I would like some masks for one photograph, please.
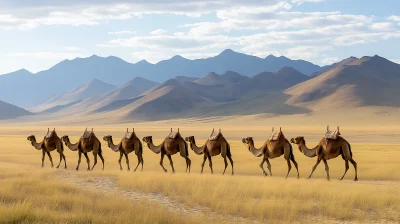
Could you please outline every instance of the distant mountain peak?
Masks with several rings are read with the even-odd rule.
[[[189,60],[179,55],[176,55],[172,57],[171,60]]]
[[[151,65],[151,63],[144,59],[140,61],[134,64],[138,65],[143,64]]]
[[[276,59],[277,57],[271,54],[269,55],[264,59],[268,59],[266,60],[271,59]]]
[[[238,54],[238,52],[234,51],[231,49],[225,49],[225,50],[221,52],[218,56],[231,55]]]

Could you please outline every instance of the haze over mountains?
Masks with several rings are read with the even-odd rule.
[[[22,70],[12,73],[0,76],[0,100],[8,102],[26,108],[34,107],[56,96],[86,83],[94,79],[98,79],[104,82],[114,85],[120,85],[136,77],[142,77],[154,81],[161,82],[177,76],[201,77],[210,72],[215,72],[221,74],[227,71],[233,71],[248,76],[267,71],[275,71],[284,66],[292,67],[307,75],[311,74],[321,69],[319,66],[303,60],[291,60],[285,57],[279,57],[269,56],[264,59],[257,57],[235,52],[231,50],[226,50],[217,56],[204,59],[189,60],[179,56],[153,64],[143,61],[133,64],[127,62],[119,58],[111,56],[105,58],[94,55],[87,58],[78,58],[71,60],[65,60],[59,63],[47,70],[39,72],[34,75],[26,70]],[[23,96],[29,93],[29,99]],[[18,83],[18,88],[14,88],[16,83]]]
[[[398,86],[400,85],[400,65],[378,56],[357,58],[352,57],[322,68],[320,72],[313,72],[313,76],[307,75],[290,66],[282,66],[272,72],[264,71],[250,75],[244,75],[237,71],[227,70],[220,73],[209,71],[195,77],[190,74],[174,76],[159,83],[149,80],[145,77],[136,77],[118,86],[96,79],[92,79],[85,83],[66,91],[35,107],[30,111],[55,118],[69,116],[78,113],[82,115],[113,117],[117,121],[146,120],[158,120],[176,118],[258,114],[263,113],[279,115],[301,114],[341,108],[350,108],[374,106],[400,107],[400,102]],[[24,78],[30,78],[34,75],[24,70],[11,74]],[[174,57],[175,66],[181,67],[176,61],[187,60]],[[22,115],[29,115],[28,111],[21,111]],[[12,80],[9,73],[5,80]]]

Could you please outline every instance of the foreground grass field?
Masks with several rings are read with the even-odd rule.
[[[340,158],[328,161],[332,180],[326,182],[323,164],[318,167],[311,180],[304,179],[310,172],[315,159],[306,158],[295,148],[294,154],[299,164],[300,179],[296,179],[296,174],[294,168],[287,180],[283,178],[288,170],[284,158],[271,159],[273,177],[263,177],[259,168],[260,158],[253,157],[238,140],[230,140],[234,162],[235,176],[226,175],[222,177],[223,162],[220,157],[213,158],[214,168],[214,175],[209,174],[209,169],[206,163],[204,175],[199,174],[202,157],[190,152],[192,171],[190,175],[185,173],[184,160],[179,156],[172,156],[177,174],[163,173],[159,165],[159,156],[144,147],[144,172],[128,172],[123,159],[124,172],[119,171],[118,154],[113,152],[103,144],[106,167],[105,171],[101,171],[101,165],[97,166],[93,172],[84,171],[86,163],[82,161],[80,172],[76,172],[77,153],[66,150],[68,170],[51,169],[47,157],[45,163],[45,168],[40,168],[42,154],[31,146],[24,135],[3,136],[0,139],[0,222],[28,223],[51,222],[74,223],[108,223],[112,222],[131,223],[207,223],[211,221],[226,222],[265,222],[308,223],[312,221],[322,223],[352,222],[365,223],[384,222],[397,224],[400,220],[400,178],[398,158],[400,154],[400,145],[392,144],[353,144],[353,155],[359,166],[359,182],[353,182],[354,170],[351,166],[344,181],[338,181],[344,170],[344,161]],[[137,161],[135,155],[130,155],[131,167],[135,166]],[[224,133],[227,138],[238,135],[225,129]],[[196,134],[207,137],[207,129]],[[53,153],[53,161],[58,164],[58,155]],[[257,138],[256,146],[261,146],[262,138]],[[115,133],[115,141],[124,133]],[[77,141],[78,136],[71,136],[71,142]],[[170,171],[169,163],[165,161],[165,167]],[[108,128],[102,128],[100,135]],[[161,139],[154,139],[156,145]],[[198,144],[204,141],[199,137]],[[315,143],[309,142],[310,147]]]

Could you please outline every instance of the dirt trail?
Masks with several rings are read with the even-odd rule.
[[[88,179],[82,178],[68,171],[64,171],[59,173],[58,172],[58,177],[64,181],[88,189],[107,194],[116,194],[124,196],[133,201],[144,200],[151,203],[155,203],[172,211],[181,214],[183,213],[188,215],[203,216],[216,221],[219,223],[258,223],[260,222],[239,216],[218,214],[207,207],[199,205],[189,206],[182,203],[177,200],[158,193],[148,193],[130,189],[124,189],[119,187],[115,178],[107,177],[95,177]]]

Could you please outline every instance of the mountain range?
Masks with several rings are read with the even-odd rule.
[[[94,55],[87,58],[78,58],[71,60],[64,60],[47,70],[33,74],[26,70],[21,70],[0,76],[0,100],[8,102],[24,108],[32,108],[49,100],[60,94],[84,84],[94,79],[98,79],[113,85],[120,85],[136,77],[142,77],[152,81],[161,82],[177,76],[181,76],[200,77],[210,72],[223,73],[226,71],[233,71],[243,75],[248,76],[267,71],[275,71],[284,66],[292,67],[297,70],[307,75],[319,71],[322,67],[303,60],[292,60],[282,56],[276,57],[271,55],[265,58],[261,58],[236,52],[228,49],[216,56],[204,59],[189,60],[180,56],[175,56],[168,60],[161,61],[155,64],[151,64],[144,60],[134,64],[125,61],[117,57],[112,56],[108,57],[101,57]],[[29,98],[25,97],[29,93]]]
[[[61,117],[79,113],[83,116],[89,115],[93,117],[100,116],[112,117],[116,120],[122,121],[143,120],[160,120],[174,118],[178,118],[237,115],[258,114],[266,113],[280,115],[303,114],[325,110],[373,106],[400,107],[400,101],[398,95],[398,87],[400,83],[400,65],[379,56],[357,58],[352,57],[322,68],[320,72],[315,72],[310,76],[288,66],[284,66],[272,72],[264,71],[251,76],[241,74],[235,71],[215,72],[206,72],[201,76],[195,77],[179,75],[159,83],[149,80],[144,77],[136,77],[118,86],[97,79],[93,79],[79,86],[60,94],[41,104],[36,106],[29,112],[22,109],[23,115],[28,115],[32,112],[39,114],[49,114],[53,117]],[[22,70],[17,75],[29,77],[33,75],[26,71]]]

